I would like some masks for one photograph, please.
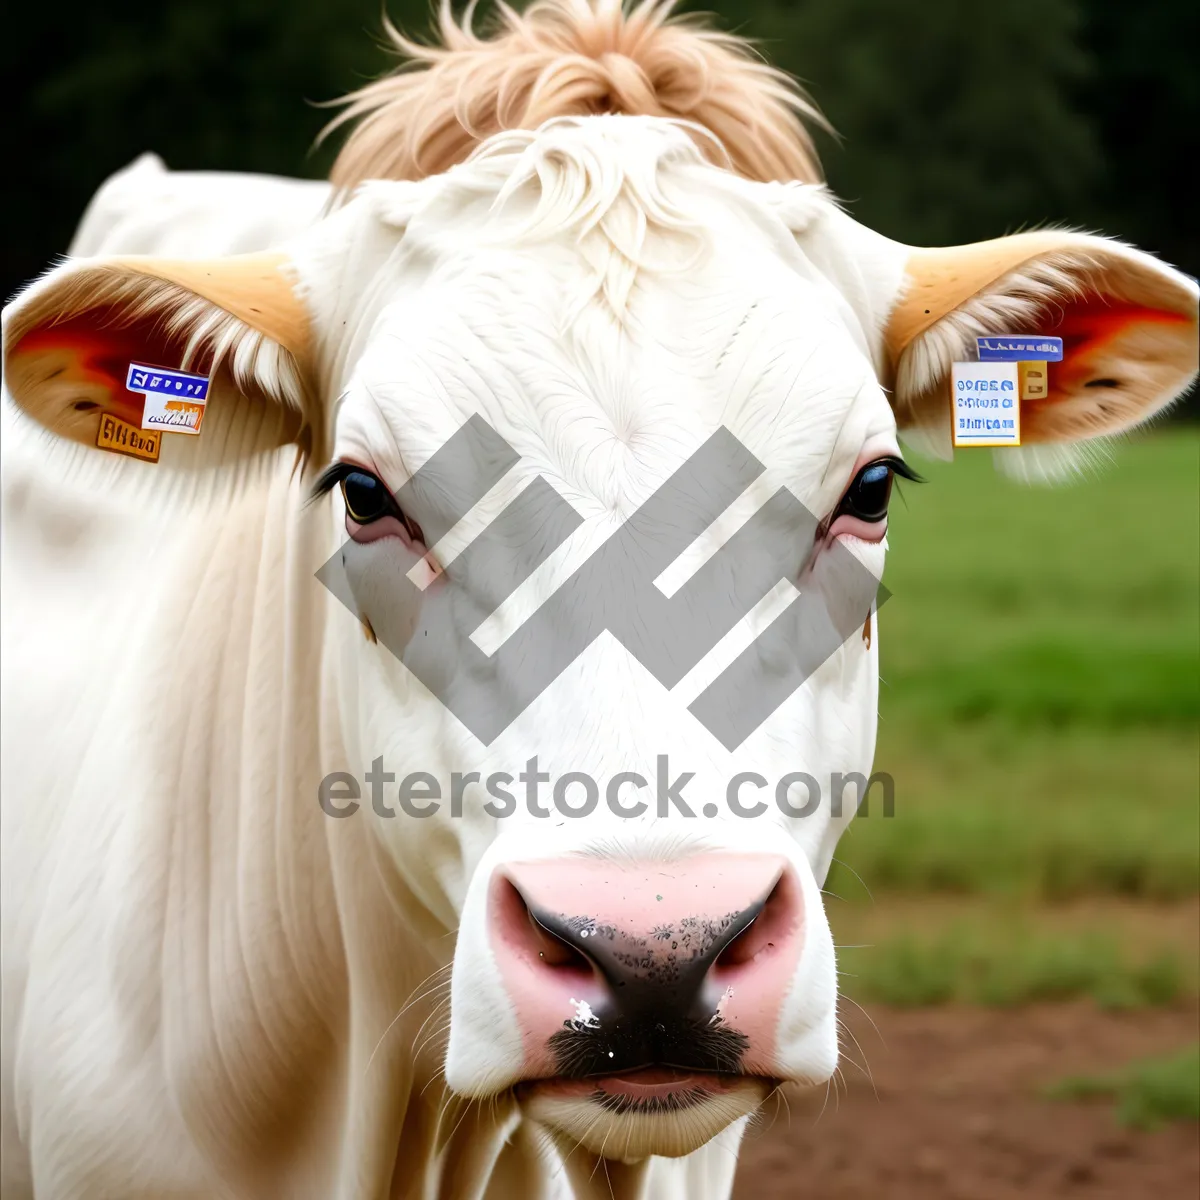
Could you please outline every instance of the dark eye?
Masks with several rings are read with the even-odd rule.
[[[355,470],[345,474],[341,480],[341,487],[348,514],[358,525],[366,525],[384,516],[395,512],[395,504],[385,485],[376,477],[363,471]]]
[[[868,523],[878,523],[886,519],[894,476],[901,466],[896,459],[880,459],[861,468],[842,499],[835,516],[846,515]]]
[[[893,479],[893,472],[889,463],[882,461],[864,466],[855,477],[841,503],[839,512],[870,523],[882,521],[886,517]]]

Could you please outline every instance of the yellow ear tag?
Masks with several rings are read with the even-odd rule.
[[[156,463],[159,459],[162,436],[161,432],[145,432],[109,413],[101,413],[96,445],[99,448],[131,456],[147,461]]]
[[[1017,363],[1018,369],[1020,398],[1022,401],[1044,399],[1048,396],[1048,363],[1043,361],[1022,361]]]

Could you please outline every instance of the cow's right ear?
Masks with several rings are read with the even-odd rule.
[[[73,260],[53,270],[22,292],[5,311],[4,380],[16,404],[41,425],[65,438],[95,446],[103,414],[107,413],[140,428],[145,396],[128,390],[125,385],[130,362],[209,375],[220,368],[228,372],[237,391],[248,403],[268,405],[281,442],[294,441],[311,453],[322,429],[310,376],[313,339],[308,311],[297,293],[287,258],[279,254],[251,254],[212,260],[165,260],[149,257]],[[217,389],[209,405],[227,400],[229,389]]]

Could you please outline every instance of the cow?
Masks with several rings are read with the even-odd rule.
[[[1099,236],[1051,229],[936,250],[899,244],[851,219],[818,181],[801,94],[737,40],[673,20],[656,0],[625,12],[607,0],[542,0],[485,40],[443,14],[443,44],[351,99],[354,126],[328,186],[249,177],[174,176],[149,156],[101,190],[68,258],[23,290],[4,312],[3,1197],[87,1198],[728,1197],[743,1130],[779,1087],[826,1084],[838,1063],[837,965],[820,889],[855,805],[835,806],[829,782],[870,773],[876,732],[880,607],[889,493],[907,443],[950,454],[950,374],[983,334],[1061,336],[1044,397],[1020,404],[1021,445],[994,450],[998,466],[1026,479],[1073,471],[1090,445],[1150,420],[1189,386],[1196,374],[1197,284],[1149,255]],[[198,433],[143,430],[155,385],[207,379]],[[745,663],[752,685],[716,716],[697,701]],[[695,654],[684,627],[707,602],[715,632]]]

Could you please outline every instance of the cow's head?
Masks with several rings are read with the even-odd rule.
[[[225,364],[232,386],[217,389],[200,438],[167,437],[160,471],[294,437],[326,473],[330,603],[326,683],[335,695],[342,756],[328,768],[376,778],[383,817],[360,781],[358,821],[369,821],[433,927],[457,932],[446,1077],[455,1092],[482,1099],[513,1090],[528,1114],[565,1138],[618,1158],[684,1154],[752,1111],[778,1081],[827,1081],[837,1059],[835,957],[819,891],[862,786],[835,781],[870,774],[876,727],[878,636],[864,579],[883,575],[890,483],[905,468],[898,439],[917,434],[936,449],[949,443],[949,370],[981,333],[1058,334],[1067,346],[1044,398],[1022,404],[1023,447],[997,453],[1021,475],[1059,470],[1079,443],[1128,430],[1152,417],[1187,386],[1196,368],[1196,286],[1149,256],[1095,236],[1049,231],[933,251],[901,246],[854,223],[818,187],[752,184],[705,162],[686,133],[666,121],[597,116],[497,138],[461,168],[417,184],[372,184],[282,254],[202,263],[136,259],[68,262],[30,288],[8,313],[8,382],[18,406],[60,436],[94,444],[100,409],[136,423],[140,412],[123,386],[125,362]],[[353,793],[347,784],[326,797],[344,809]]]

